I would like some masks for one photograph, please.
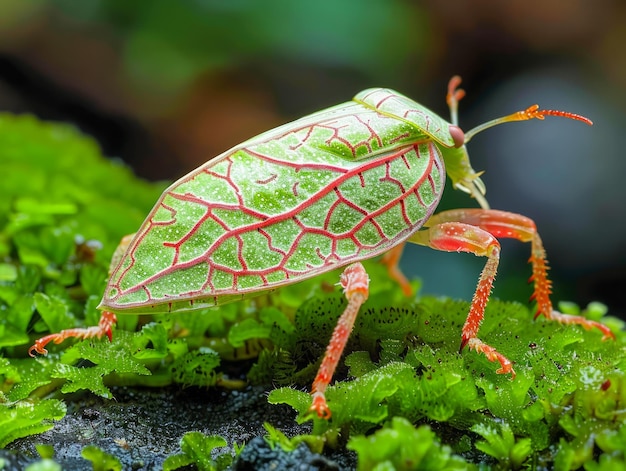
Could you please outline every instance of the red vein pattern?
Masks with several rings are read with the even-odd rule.
[[[321,272],[380,254],[408,238],[431,215],[439,201],[446,176],[439,148],[418,129],[401,120],[359,106],[360,112],[341,116],[331,112],[324,121],[307,118],[265,134],[225,153],[178,181],[166,191],[144,223],[111,278],[103,305],[115,310],[164,305],[181,309],[181,301],[194,306],[219,304],[315,275]]]

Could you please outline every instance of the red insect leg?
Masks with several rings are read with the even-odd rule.
[[[49,352],[44,347],[52,341],[57,345],[69,338],[86,339],[95,337],[100,338],[105,334],[111,342],[112,338],[112,326],[117,322],[116,315],[112,312],[104,310],[97,326],[93,326],[86,328],[81,328],[67,329],[57,333],[48,335],[37,340],[34,345],[29,348],[29,355],[33,357],[35,352],[44,355]]]
[[[502,211],[478,209],[461,209],[442,212],[430,218],[426,225],[430,229],[416,233],[409,241],[440,250],[451,251],[461,251],[489,257],[479,280],[478,284],[462,334],[461,349],[466,345],[470,348],[483,353],[492,361],[497,361],[502,365],[497,373],[514,373],[511,362],[494,349],[477,338],[477,333],[484,316],[484,310],[489,297],[499,261],[500,246],[496,238],[511,238],[531,243],[531,254],[532,274],[530,281],[534,281],[534,292],[532,297],[537,303],[538,310],[536,316],[542,315],[549,319],[568,324],[578,324],[587,329],[595,327],[604,333],[603,339],[615,337],[605,325],[577,316],[565,315],[553,310],[550,299],[551,284],[547,276],[547,265],[544,248],[533,221],[526,217],[516,214]]]
[[[478,281],[478,285],[471,303],[470,310],[462,330],[461,350],[466,346],[484,354],[491,361],[498,361],[501,366],[496,372],[501,373],[510,373],[515,376],[511,361],[500,353],[496,349],[477,338],[477,333],[484,316],[484,311],[489,298],[499,262],[500,250],[500,245],[497,239],[487,231],[475,226],[461,222],[444,222],[446,213],[439,213],[444,215],[443,219],[437,215],[429,220],[428,225],[435,218],[434,225],[427,230],[419,232],[412,237],[410,241],[442,251],[468,252],[480,256],[488,257],[487,261]]]
[[[361,305],[367,300],[369,279],[363,266],[358,262],[347,267],[341,275],[340,283],[344,290],[348,303],[335,328],[312,387],[312,404],[309,410],[316,413],[320,418],[329,419],[331,414],[325,399],[325,391],[331,380],[339,360],[342,354],[353,327]]]
[[[546,316],[548,320],[553,320],[565,324],[575,324],[580,325],[587,330],[591,330],[593,328],[597,328],[602,331],[603,335],[602,340],[615,339],[614,333],[605,325],[598,322],[587,319],[585,317],[574,315],[564,314],[557,311],[553,310],[550,316]]]
[[[614,334],[603,324],[589,320],[581,316],[566,315],[554,310],[550,299],[551,289],[551,283],[547,275],[548,266],[545,251],[540,237],[536,229],[535,223],[529,218],[516,214],[503,211],[475,209],[445,211],[433,217],[428,223],[435,222],[440,218],[447,220],[459,220],[469,224],[475,225],[487,231],[498,238],[512,238],[525,242],[531,242],[531,254],[529,261],[532,266],[532,275],[529,280],[534,283],[534,291],[531,299],[536,301],[537,307],[535,318],[541,315],[550,320],[554,320],[566,324],[577,324],[582,326],[586,329],[598,328],[603,334],[603,339],[614,338]]]

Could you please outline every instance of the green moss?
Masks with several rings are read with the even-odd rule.
[[[51,346],[49,356],[32,359],[26,353],[35,338],[61,329],[98,323],[97,306],[106,280],[109,260],[121,236],[136,230],[165,185],[137,181],[125,167],[102,158],[94,142],[67,126],[39,123],[35,118],[0,115],[0,175],[11,175],[0,188],[0,394],[0,446],[47,429],[65,414],[64,394],[84,390],[108,398],[113,385],[238,387],[241,382],[225,377],[227,365],[245,360],[249,382],[267,385],[271,403],[287,403],[298,412],[298,423],[312,422],[311,434],[288,438],[276,428],[268,427],[268,440],[286,450],[297,450],[305,442],[314,452],[347,448],[357,453],[360,469],[473,469],[522,469],[526,467],[564,469],[621,469],[625,466],[626,432],[623,407],[626,396],[623,322],[606,316],[606,308],[594,302],[581,314],[608,324],[616,334],[616,341],[601,341],[601,333],[533,318],[526,304],[490,301],[479,336],[513,361],[517,377],[496,374],[497,365],[467,349],[459,353],[460,334],[468,309],[468,302],[424,296],[408,300],[377,262],[366,262],[372,286],[327,397],[333,416],[329,422],[309,416],[309,389],[334,325],[346,302],[336,283],[340,272],[331,272],[258,298],[185,315],[162,315],[140,320],[135,316],[122,316],[111,341],[95,339]],[[224,469],[226,461],[211,461],[210,448],[223,445],[215,438],[189,434],[182,442],[183,452],[167,462],[171,469],[193,463],[205,469]],[[579,307],[564,303],[560,311],[577,314]],[[86,455],[97,461],[97,451],[89,449]]]
[[[359,458],[358,470],[378,471],[389,470],[406,471],[418,469],[439,470],[467,470],[478,469],[459,456],[453,455],[449,446],[441,446],[434,432],[426,424],[416,428],[407,420],[401,417],[394,417],[387,425],[368,437],[362,435],[354,437],[348,444],[348,448],[357,451]]]
[[[413,303],[407,301],[396,305],[394,312],[402,313],[394,318],[389,316],[389,308],[379,306],[375,295],[364,307],[363,317],[355,328],[355,341],[344,361],[349,368],[345,379],[328,388],[327,397],[334,417],[329,421],[320,420],[309,415],[310,398],[308,394],[288,388],[271,391],[269,399],[272,403],[287,403],[299,412],[299,420],[313,420],[313,434],[326,435],[328,443],[339,445],[337,438],[367,433],[375,427],[390,423],[397,417],[408,418],[412,424],[438,423],[438,433],[443,443],[464,456],[468,451],[457,447],[460,436],[468,437],[474,459],[477,452],[483,452],[476,462],[490,463],[498,469],[520,469],[532,462],[559,464],[560,469],[576,469],[584,464],[609,459],[600,452],[603,437],[616,437],[623,425],[624,415],[620,405],[624,389],[624,347],[621,321],[603,318],[618,331],[617,341],[602,341],[600,332],[541,320],[533,321],[527,306],[493,300],[488,305],[481,337],[515,362],[516,378],[496,373],[497,365],[488,361],[484,356],[465,350],[459,354],[460,331],[469,307],[468,303],[441,298],[424,297]],[[318,325],[331,325],[343,306],[338,302],[330,302],[325,313],[322,308],[326,296],[321,295],[304,303],[300,312],[309,317],[311,308],[319,316],[310,334],[298,332],[304,338],[318,337]],[[619,449],[615,442],[608,453],[613,457]],[[380,293],[380,297],[389,299],[393,295]],[[598,311],[599,306],[595,304],[589,309]]]
[[[93,470],[96,471],[120,471],[123,469],[121,463],[116,457],[104,452],[98,448],[90,445],[83,448],[81,453],[84,458],[92,462]]]
[[[182,453],[168,457],[163,464],[164,471],[174,470],[186,467],[190,465],[195,465],[199,471],[220,471],[226,469],[230,464],[232,460],[232,456],[226,453],[220,454],[217,459],[213,459],[212,453],[215,448],[223,447],[227,445],[226,441],[220,436],[208,436],[198,432],[190,432],[185,434],[181,440],[181,447]]]

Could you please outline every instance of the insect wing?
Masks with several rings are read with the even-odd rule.
[[[423,224],[438,203],[445,176],[439,149],[421,130],[400,119],[353,102],[314,114],[260,135],[226,152],[177,181],[165,191],[130,244],[108,284],[101,307],[114,311],[151,312],[177,311],[221,304],[281,286],[359,260],[380,254],[407,238]]]

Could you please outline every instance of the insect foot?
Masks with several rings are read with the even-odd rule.
[[[615,340],[615,334],[605,325],[601,323],[587,319],[581,316],[561,313],[553,309],[548,315],[543,315],[549,320],[553,320],[563,324],[574,324],[579,325],[588,330],[595,328],[599,329],[603,334],[602,340],[604,341],[610,339]],[[543,313],[539,313],[535,316],[541,315]]]
[[[51,342],[58,344],[69,338],[85,339],[92,338],[100,338],[105,335],[112,341],[112,327],[117,321],[116,315],[108,311],[104,311],[101,316],[98,326],[93,326],[86,328],[81,328],[67,329],[60,332],[48,335],[35,341],[34,345],[30,347],[29,354],[32,358],[36,354],[46,355],[48,352],[45,346]]]

